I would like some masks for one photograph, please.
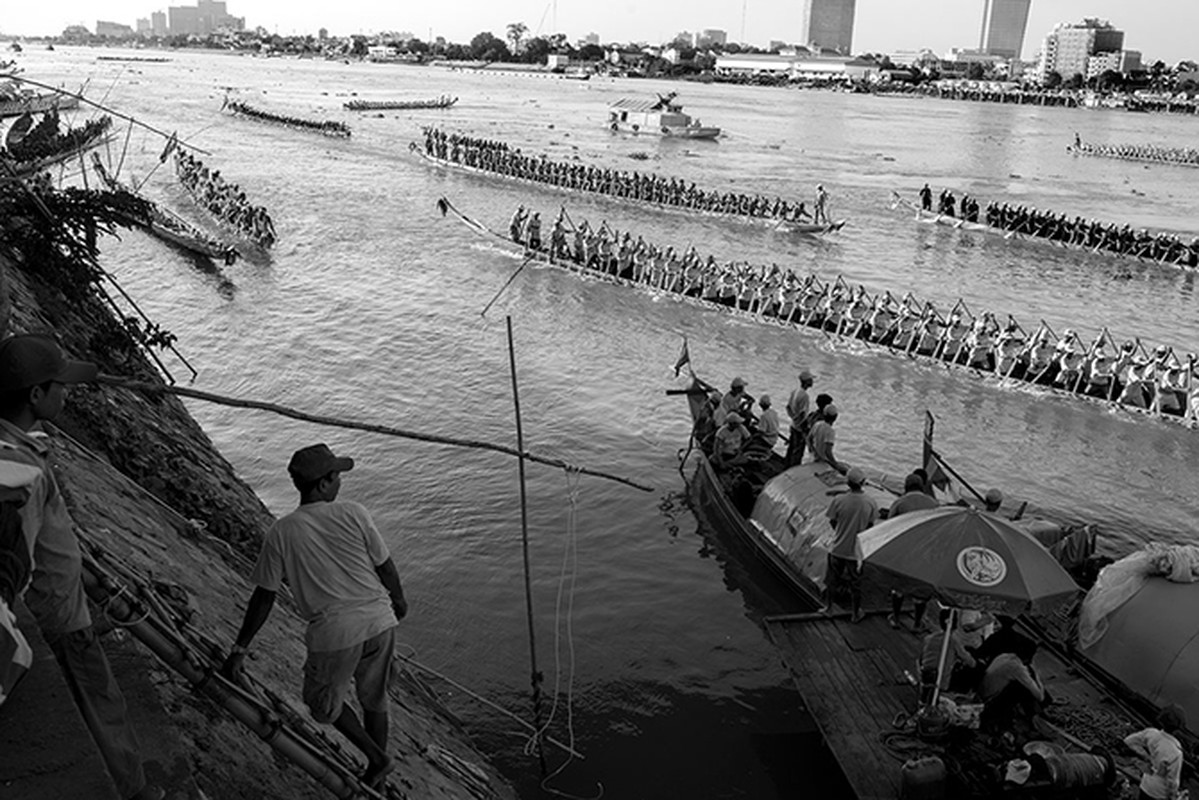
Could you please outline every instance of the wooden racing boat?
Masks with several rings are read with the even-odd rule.
[[[363,100],[352,100],[343,104],[346,109],[356,111],[389,110],[442,109],[453,107],[457,102],[459,97],[442,96],[431,100],[410,100],[406,101],[396,100],[373,101]]]
[[[151,210],[149,217],[130,220],[158,238],[188,251],[232,265],[238,257],[237,250],[231,245],[211,237],[173,212],[147,200]],[[104,166],[98,154],[93,154],[93,167],[102,181],[111,191],[136,194],[110,174]]]
[[[1199,378],[1188,379],[1183,406],[1172,412],[1117,401],[1114,391],[1102,397],[1087,393],[1084,381],[1076,381],[1070,389],[1045,381],[1045,373],[1018,365],[1031,356],[1031,346],[1041,338],[1053,334],[1043,322],[1033,335],[1022,334],[1023,350],[1016,356],[1007,355],[999,338],[985,348],[971,348],[963,339],[953,340],[947,333],[937,339],[921,327],[943,317],[928,303],[920,303],[908,293],[899,304],[890,292],[870,297],[861,286],[852,291],[841,278],[826,283],[813,273],[800,283],[819,289],[817,300],[841,293],[847,302],[859,302],[863,308],[911,309],[918,316],[900,317],[886,328],[871,329],[862,310],[857,319],[844,312],[824,312],[814,304],[804,305],[802,299],[789,306],[768,297],[746,297],[746,289],[738,290],[737,299],[718,300],[706,292],[697,293],[663,288],[579,263],[571,254],[552,258],[547,250],[549,235],[543,234],[543,246],[535,250],[469,216],[444,197],[437,202],[444,215],[451,214],[481,238],[533,261],[572,273],[583,279],[612,283],[660,298],[667,298],[707,310],[732,314],[750,322],[790,329],[814,329],[827,339],[883,356],[947,367],[1005,391],[1020,390],[1083,401],[1106,411],[1116,410],[1193,429],[1199,409]],[[957,312],[962,320],[973,316],[960,301],[948,315],[950,321]],[[1199,361],[1182,360],[1188,373],[1199,372]],[[1115,345],[1106,329],[1096,338]],[[1021,325],[1009,316],[1007,326],[1024,331]]]
[[[0,159],[9,162],[9,168],[0,174],[0,183],[18,179],[23,179],[64,163],[92,149],[108,142],[112,139],[107,133],[112,124],[111,117],[103,116],[79,128],[70,129],[66,134],[59,135],[57,144],[58,149],[51,154],[29,160],[15,161],[0,150]]]
[[[1139,261],[1188,269],[1194,269],[1180,258],[1172,260],[1168,257],[1154,258],[1131,253],[1124,253],[1108,249],[1092,247],[1086,244],[1071,243],[998,227],[924,209],[918,204],[902,196],[899,192],[892,190],[892,208],[905,207],[913,211],[917,220],[923,223],[943,225],[954,229],[1000,237],[1006,241],[1012,240],[1072,250],[1084,253],[1122,258],[1135,258]]]
[[[548,191],[555,191],[571,195],[580,194],[607,199],[615,203],[629,204],[662,212],[768,226],[781,232],[817,235],[841,230],[849,220],[840,220],[832,223],[819,225],[767,217],[752,217],[748,215],[694,208],[646,199],[641,199],[542,182],[514,174],[500,173],[429,154],[417,142],[409,142],[409,150],[428,163],[443,168],[504,181],[516,181]]]

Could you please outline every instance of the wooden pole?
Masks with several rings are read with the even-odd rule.
[[[537,660],[529,551],[527,496],[522,421],[521,416],[511,317],[507,316],[506,321],[507,339],[516,428],[517,448],[522,455],[518,457],[518,470],[520,486],[520,500],[522,547],[527,622],[529,645],[534,723],[537,729],[535,736],[536,748],[543,775],[546,771],[544,751],[541,745],[541,683],[544,678],[537,665]]]

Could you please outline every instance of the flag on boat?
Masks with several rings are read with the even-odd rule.
[[[931,414],[926,411],[923,446],[923,466],[928,478],[928,489],[936,500],[942,505],[958,503],[961,499],[961,494],[958,486],[942,467],[939,459],[932,445],[935,422]]]
[[[679,377],[682,368],[690,364],[690,360],[688,342],[685,336],[684,338],[682,348],[679,356],[674,366],[674,374],[676,378]]]

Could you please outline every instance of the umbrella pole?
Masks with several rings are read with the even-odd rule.
[[[951,636],[956,622],[957,608],[951,608],[948,621],[945,630],[940,654],[933,695],[929,706],[936,709],[940,695],[940,687],[947,659]]]

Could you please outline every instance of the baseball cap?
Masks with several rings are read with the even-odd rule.
[[[1003,498],[1002,492],[998,489],[992,488],[987,491],[985,495],[985,500],[987,503],[998,504],[1002,502]]]
[[[737,387],[743,387],[747,385],[745,380],[738,376],[733,379],[730,386]]]
[[[314,482],[332,472],[343,472],[351,470],[355,464],[352,458],[336,456],[325,443],[321,443],[296,450],[288,465],[288,472],[293,478],[303,482]]]
[[[769,395],[764,394],[758,399],[759,405],[766,406],[771,404],[771,399]]]
[[[830,403],[824,407],[824,417],[831,417],[838,416],[839,412],[837,408],[834,404]]]
[[[816,376],[811,372],[807,369],[804,369],[799,373],[798,378],[801,380],[813,380]]]
[[[866,476],[863,470],[857,467],[850,467],[846,474],[846,479],[849,484],[860,486],[864,484],[866,480]]]
[[[95,379],[99,370],[94,363],[68,360],[56,341],[45,334],[21,334],[8,337],[0,341],[0,391],[15,390],[31,387],[50,381],[67,384],[87,382]]]

